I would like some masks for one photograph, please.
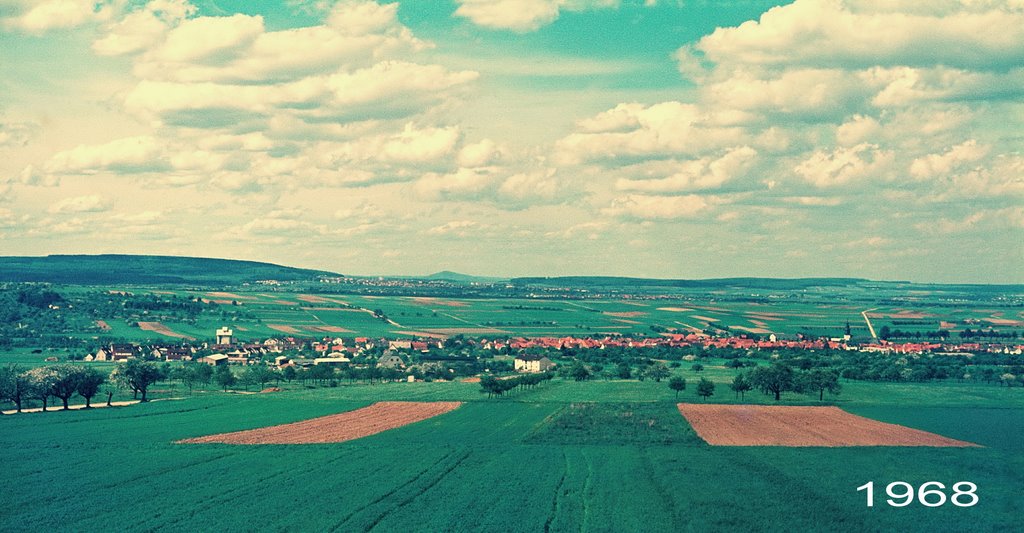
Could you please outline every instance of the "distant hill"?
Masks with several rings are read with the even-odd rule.
[[[424,277],[421,279],[434,280],[441,280],[465,283],[486,283],[504,280],[508,278],[487,277],[475,276],[449,271],[442,271]]]
[[[51,255],[43,257],[0,257],[0,281],[13,282],[43,282],[92,285],[101,284],[169,284],[218,285],[247,283],[262,280],[297,281],[312,280],[322,275],[338,277],[336,273],[287,267],[261,262],[205,258],[141,255]]]
[[[805,278],[785,279],[748,277],[693,280],[675,279],[656,279],[604,276],[565,276],[561,277],[529,277],[513,278],[510,283],[522,286],[553,286],[583,288],[600,288],[605,289],[614,288],[663,287],[711,289],[720,288],[749,288],[779,290],[798,290],[810,287],[837,287],[855,285],[870,280],[855,278]]]

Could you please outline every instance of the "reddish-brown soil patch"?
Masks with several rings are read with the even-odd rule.
[[[461,382],[466,383],[478,383],[482,380],[479,376],[475,376],[473,377],[469,377],[461,379]]]
[[[700,320],[706,322],[717,322],[720,320],[715,318],[697,315],[692,315],[691,317],[697,320]]]
[[[319,326],[311,326],[306,328],[313,331],[335,333],[350,333],[353,331],[341,327],[329,325],[323,325]]]
[[[680,312],[687,312],[694,310],[690,308],[674,307],[660,307],[656,309],[661,311]]]
[[[205,295],[212,298],[235,300],[254,299],[249,296],[242,296],[234,293],[224,292],[209,292]]]
[[[443,334],[439,333],[435,333],[422,331],[402,330],[393,330],[392,333],[402,335],[407,335],[417,337],[425,337],[443,339],[447,339],[448,335]]]
[[[633,318],[638,317],[645,316],[649,313],[636,311],[632,311],[630,312],[604,312],[603,314],[605,315],[622,318]]]
[[[898,425],[885,423],[850,414],[836,407],[688,404],[681,404],[677,407],[702,439],[712,445],[735,446],[787,446],[796,447],[819,446],[829,447],[852,446],[905,446],[968,447],[977,445]]]
[[[145,331],[151,331],[166,336],[176,338],[180,338],[188,340],[195,340],[195,338],[190,336],[172,331],[160,322],[138,322],[139,328]]]
[[[267,328],[286,333],[293,334],[298,334],[302,332],[294,327],[286,325],[272,324],[267,324]]]
[[[178,443],[270,444],[337,443],[364,437],[427,419],[450,411],[460,406],[462,402],[379,402],[370,406],[357,410],[293,423],[182,440]]]
[[[949,330],[957,327],[957,324],[950,322],[944,321],[940,321],[940,328]]]
[[[297,306],[300,304],[294,301],[282,300],[273,300],[265,303],[273,305]]]
[[[451,307],[468,307],[467,303],[459,301],[424,297],[415,297],[411,299],[418,304],[430,306],[431,305]]]
[[[778,315],[774,314],[759,313],[757,314],[748,314],[749,320],[750,318],[753,323],[754,319],[762,321],[781,321],[785,319]]]
[[[335,304],[338,303],[343,304],[347,302],[327,298],[314,295],[306,295],[304,294],[296,296],[296,299],[306,302],[311,303],[331,303]]]
[[[109,324],[102,320],[97,320],[96,322],[95,320],[95,325],[103,331],[111,331],[111,326],[110,328]]]
[[[769,334],[772,332],[769,330],[764,328],[756,327],[755,328],[740,326],[732,326],[733,329],[737,329],[745,331],[756,334]]]
[[[508,333],[499,329],[482,327],[482,328],[469,327],[465,328],[430,328],[425,331],[436,334],[447,335],[452,335],[465,334],[469,335],[482,334],[493,334]]]
[[[259,392],[264,393],[268,393],[279,392],[282,390],[278,387],[270,387],[264,389]]]
[[[1017,327],[1024,326],[1024,322],[1014,320],[1010,319],[992,318],[984,318],[984,320],[995,325]]]

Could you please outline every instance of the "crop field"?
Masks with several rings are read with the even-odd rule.
[[[485,400],[474,383],[408,383],[294,390],[260,395],[204,393],[183,399],[116,408],[0,417],[0,444],[6,453],[0,474],[0,530],[264,530],[415,531],[720,530],[851,530],[990,531],[1015,529],[1024,510],[1018,491],[1024,480],[1024,403],[1018,389],[974,386],[978,393],[936,384],[913,391],[880,388],[844,391],[841,404],[850,413],[980,444],[978,448],[886,447],[833,448],[719,447],[705,445],[676,409],[674,396],[664,383],[621,381],[580,383],[559,380],[506,398]],[[183,439],[283,424],[357,410],[379,401],[464,402],[459,409],[367,437],[336,444],[278,445],[176,444]],[[867,482],[976,482],[981,503],[973,507],[867,507],[857,488]],[[690,403],[699,400],[690,390],[682,392]],[[712,397],[729,402],[731,394]],[[962,398],[955,406],[944,398]]]
[[[883,326],[912,333],[946,330],[954,335],[968,328],[1008,332],[1024,330],[1024,317],[1019,310],[942,306],[922,296],[920,304],[899,307],[849,301],[849,294],[839,293],[834,300],[818,295],[767,302],[742,301],[728,294],[697,297],[661,298],[656,300],[606,299],[571,300],[512,298],[438,298],[317,294],[306,292],[215,291],[129,287],[106,287],[100,292],[115,301],[127,294],[136,297],[176,298],[178,302],[199,299],[216,308],[187,320],[173,315],[132,321],[100,316],[81,321],[79,335],[106,335],[138,340],[207,339],[218,326],[231,325],[240,340],[253,340],[284,335],[315,337],[330,335],[385,337],[443,337],[461,334],[473,336],[546,336],[632,334],[651,334],[655,331],[695,332],[711,329],[727,329],[738,335],[803,334],[840,336],[848,323],[854,336],[869,337],[865,314],[878,332]],[[86,288],[66,287],[67,295],[85,294]]]

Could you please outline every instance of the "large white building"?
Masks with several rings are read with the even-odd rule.
[[[223,327],[218,329],[216,333],[216,345],[229,345],[233,344],[233,331],[229,328]]]

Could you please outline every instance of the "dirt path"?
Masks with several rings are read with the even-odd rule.
[[[857,446],[919,446],[942,447],[973,447],[978,445],[899,425],[885,423],[847,413],[837,407],[692,404],[678,404],[679,409],[701,438],[712,445],[731,446],[778,446],[801,447],[813,446],[834,447]]]
[[[130,400],[126,401],[119,401],[111,402],[110,407],[117,407],[133,405],[140,403],[140,400]],[[97,398],[91,405],[91,408],[104,408],[108,407],[106,402]],[[59,402],[55,405],[48,405],[46,412],[62,411],[64,406]],[[42,407],[23,409],[20,413],[36,413],[43,412]],[[174,397],[172,398],[161,398],[150,400],[150,403],[153,402],[173,400],[180,400],[185,399],[180,397]],[[80,410],[85,409],[85,404],[77,404],[73,405],[69,405],[69,410]],[[18,414],[16,410],[6,410],[1,413],[7,415]]]
[[[337,443],[364,437],[427,419],[450,411],[460,406],[461,402],[389,402],[380,402],[358,410],[287,424],[242,431],[212,435],[177,441],[181,443],[269,444]]]
[[[861,316],[862,315],[866,323],[870,333],[873,339],[877,339],[878,338],[874,329],[867,315],[868,312],[875,310],[876,309],[868,309],[870,310],[865,310],[861,312]]]

